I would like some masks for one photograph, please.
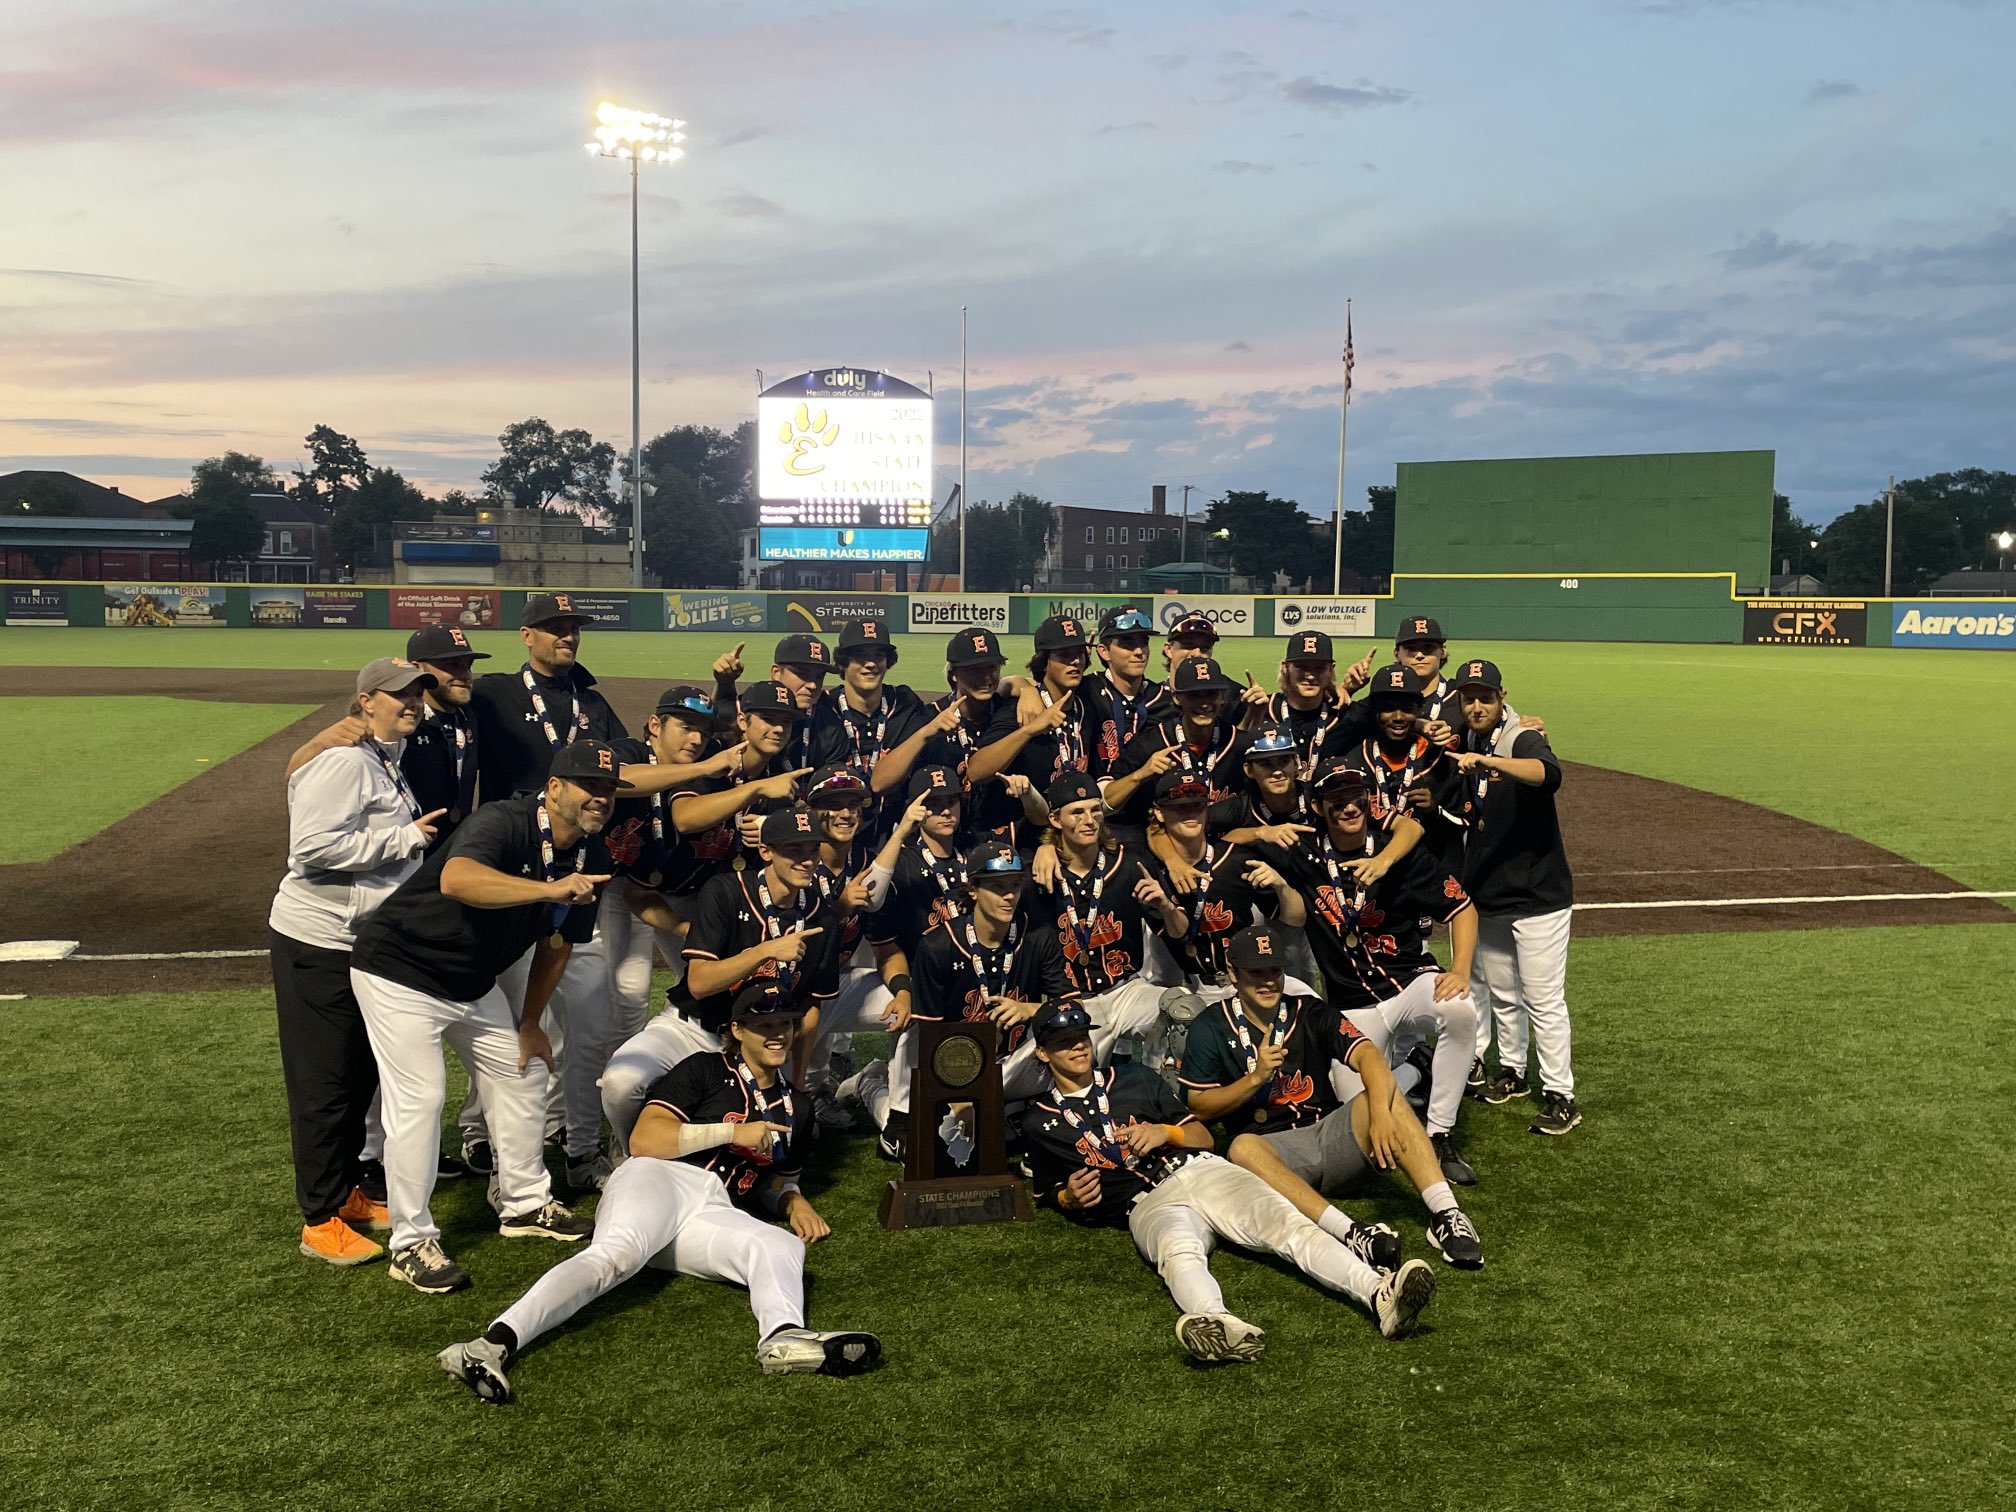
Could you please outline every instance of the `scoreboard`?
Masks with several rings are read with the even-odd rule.
[[[933,400],[928,393],[885,373],[857,367],[836,367],[805,372],[765,389],[758,397],[757,458],[760,558],[772,561],[831,561],[919,562],[926,561],[933,488]]]

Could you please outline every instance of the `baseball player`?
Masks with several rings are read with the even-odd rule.
[[[1442,675],[1449,656],[1445,635],[1437,620],[1424,616],[1402,618],[1395,635],[1395,662],[1415,676],[1421,698],[1421,731],[1438,746],[1454,749],[1461,726],[1460,711],[1454,686]]]
[[[589,737],[556,754],[543,791],[484,804],[360,929],[349,972],[380,1069],[393,1277],[430,1294],[466,1287],[469,1276],[445,1253],[428,1207],[438,1155],[444,1082],[441,1048],[445,1039],[473,1064],[496,1154],[495,1189],[502,1234],[579,1241],[589,1228],[552,1196],[540,1138],[553,1050],[539,1022],[574,945],[593,935],[597,895],[613,874],[596,836],[605,826],[622,783],[614,749]],[[531,957],[523,999],[508,998],[498,978],[528,952]]]
[[[1386,1225],[1359,1226],[1323,1199],[1359,1177],[1369,1165],[1401,1168],[1416,1185],[1429,1211],[1428,1238],[1448,1263],[1464,1268],[1482,1267],[1482,1250],[1474,1227],[1463,1213],[1418,1122],[1398,1091],[1383,1054],[1349,1017],[1286,978],[1286,942],[1278,931],[1261,923],[1234,936],[1227,951],[1233,991],[1190,1023],[1180,1081],[1192,1113],[1206,1121],[1222,1120],[1231,1139],[1227,1158],[1261,1176],[1303,1214],[1382,1271],[1398,1266],[1399,1238]],[[1340,1066],[1355,1075],[1363,1091],[1340,1099],[1332,1082]]]
[[[750,981],[778,981],[803,1019],[799,1033],[815,1033],[819,1005],[838,992],[838,926],[816,883],[821,839],[810,809],[796,804],[771,811],[759,822],[758,866],[719,872],[703,884],[695,898],[684,949],[685,973],[668,991],[667,1006],[616,1052],[600,1077],[603,1109],[617,1139],[628,1141],[649,1086],[691,1054],[719,1051],[736,993]]]
[[[793,769],[811,769],[815,764],[811,756],[810,739],[811,720],[821,701],[825,678],[833,669],[833,660],[826,645],[813,635],[793,634],[780,638],[774,649],[768,679],[786,688],[803,716],[788,739],[779,765]],[[741,643],[715,662],[718,707],[726,711],[735,709],[735,681],[742,673],[741,652],[745,643]],[[732,721],[720,727],[726,732],[732,725]]]
[[[1080,1003],[1046,1005],[1031,1027],[1036,1055],[1050,1075],[1051,1089],[1039,1097],[1023,1121],[1038,1197],[1080,1224],[1126,1224],[1140,1253],[1154,1264],[1180,1310],[1176,1336],[1194,1359],[1210,1362],[1253,1362],[1265,1352],[1265,1331],[1231,1314],[1209,1269],[1209,1256],[1218,1239],[1281,1257],[1318,1282],[1355,1299],[1373,1314],[1383,1335],[1398,1339],[1412,1332],[1434,1289],[1434,1276],[1420,1260],[1383,1275],[1252,1173],[1212,1154],[1212,1136],[1157,1075],[1130,1065],[1102,1072],[1094,1065],[1091,1018]]]
[[[355,684],[363,741],[323,751],[288,778],[289,845],[287,866],[269,913],[269,933],[282,1063],[287,1091],[297,1200],[302,1212],[301,1253],[340,1266],[354,1265],[382,1256],[383,1248],[357,1231],[390,1228],[388,1209],[362,1188],[366,1115],[377,1090],[378,1070],[349,974],[356,927],[417,870],[445,810],[424,811],[401,771],[402,747],[420,725],[423,694],[435,679],[410,662],[383,657],[364,666]]]
[[[1324,828],[1291,847],[1258,840],[1251,847],[1310,902],[1306,935],[1323,979],[1325,999],[1386,1053],[1405,1092],[1420,1081],[1420,1057],[1409,1058],[1417,1047],[1434,1040],[1426,1120],[1432,1147],[1449,1181],[1474,1184],[1476,1173],[1455,1149],[1453,1133],[1475,1044],[1475,1006],[1468,989],[1476,932],[1476,914],[1459,880],[1439,866],[1424,847],[1394,859],[1395,842],[1372,822],[1373,802],[1364,772],[1334,761],[1317,773],[1313,788]],[[1425,930],[1437,920],[1450,927],[1451,967],[1444,973],[1426,949]],[[1343,1099],[1363,1089],[1355,1077],[1340,1072],[1337,1093]]]
[[[804,717],[795,695],[781,683],[766,682],[751,685],[741,696],[737,727],[742,737],[741,745],[726,752],[700,776],[692,777],[670,789],[670,816],[679,833],[688,840],[696,857],[713,872],[748,864],[757,847],[763,816],[794,801],[797,781],[810,773],[811,767],[786,768],[782,762]]]
[[[1077,696],[1090,659],[1083,624],[1071,616],[1053,616],[1040,623],[1034,634],[1035,652],[1028,665],[1029,675],[1041,685],[1036,690],[1043,712],[1024,720],[1011,702],[1002,698],[980,747],[969,760],[965,782],[969,792],[1007,771],[1026,777],[1037,791],[1045,793],[1060,776],[1071,771],[1097,779],[1104,772],[1096,751],[1098,732],[1089,718],[1087,704]],[[1017,837],[1026,848],[1033,848],[1042,834],[1034,826],[1023,826]]]
[[[1169,627],[1162,649],[1162,657],[1165,667],[1165,683],[1174,676],[1176,668],[1184,659],[1215,656],[1215,647],[1220,637],[1213,622],[1202,613],[1191,613],[1183,616]]]
[[[848,765],[867,783],[887,745],[892,719],[900,712],[920,709],[922,702],[910,687],[888,684],[887,675],[899,658],[883,621],[870,619],[843,626],[836,647],[842,686],[815,707],[810,732],[811,761],[815,768]],[[878,814],[870,827],[877,841],[883,828]]]
[[[588,1247],[547,1272],[479,1337],[441,1351],[438,1363],[485,1402],[504,1405],[515,1398],[507,1372],[534,1341],[649,1265],[691,1276],[745,1286],[759,1327],[757,1361],[764,1374],[809,1373],[844,1376],[870,1369],[881,1355],[875,1336],[857,1332],[812,1332],[804,1327],[804,1260],[806,1248],[831,1232],[800,1188],[808,1108],[785,1074],[799,1015],[790,994],[774,981],[750,984],[733,1001],[731,1048],[694,1054],[652,1083],[630,1140],[633,1157],[610,1177]]]
[[[1209,789],[1200,778],[1176,769],[1157,779],[1152,809],[1151,848],[1164,865],[1180,864],[1194,884],[1178,903],[1188,916],[1188,929],[1174,941],[1162,936],[1164,944],[1173,948],[1182,975],[1199,983],[1222,986],[1229,982],[1226,951],[1234,936],[1263,916],[1276,920],[1285,930],[1300,930],[1307,918],[1305,899],[1274,868],[1251,852],[1208,835]]]
[[[1421,824],[1427,844],[1450,871],[1460,870],[1464,829],[1461,789],[1451,752],[1422,732],[1422,700],[1418,682],[1411,670],[1390,664],[1374,674],[1366,701],[1371,713],[1375,732],[1343,758],[1366,774],[1371,787],[1375,822],[1388,827],[1404,814]]]
[[[1178,717],[1149,727],[1126,745],[1113,765],[1103,794],[1117,832],[1138,842],[1144,836],[1153,785],[1166,772],[1177,769],[1197,776],[1209,786],[1213,802],[1233,795],[1243,778],[1242,736],[1228,708],[1236,686],[1209,655],[1180,659],[1166,687]]]
[[[1287,637],[1279,675],[1279,690],[1267,700],[1267,720],[1290,727],[1302,760],[1302,776],[1306,779],[1324,757],[1341,753],[1371,735],[1369,713],[1350,699],[1370,681],[1372,657],[1369,652],[1339,680],[1331,637],[1319,631],[1299,631]]]
[[[1506,709],[1502,676],[1494,662],[1478,659],[1460,663],[1455,681],[1465,724],[1462,754],[1458,758],[1469,816],[1463,876],[1478,913],[1478,938],[1470,983],[1480,1008],[1476,1053],[1483,1057],[1491,1022],[1497,1025],[1500,1069],[1487,1088],[1485,1100],[1500,1104],[1527,1093],[1528,1022],[1538,1054],[1542,1106],[1529,1127],[1534,1134],[1565,1135],[1581,1121],[1574,1094],[1565,976],[1573,901],[1573,884],[1553,797],[1562,783],[1561,767],[1544,736],[1520,724]]]
[[[619,717],[594,686],[596,680],[578,662],[581,633],[589,618],[574,609],[570,595],[540,592],[527,595],[519,633],[528,658],[515,674],[489,673],[475,680],[471,706],[477,725],[483,801],[540,790],[555,753],[583,737],[609,743],[628,734]]]
[[[886,735],[888,748],[875,766],[870,786],[885,797],[902,791],[916,766],[951,768],[959,779],[974,828],[991,832],[1005,831],[1019,818],[1017,800],[1006,789],[989,783],[975,789],[966,787],[969,763],[979,748],[998,709],[1005,656],[997,636],[991,631],[969,626],[954,633],[948,640],[945,661],[950,693],[937,703],[909,705],[892,716]]]
[[[1097,650],[1104,667],[1083,682],[1080,695],[1094,707],[1099,757],[1108,767],[1138,734],[1167,710],[1166,700],[1151,714],[1165,685],[1144,675],[1153,623],[1140,609],[1130,605],[1107,611],[1100,619]]]
[[[839,990],[833,999],[821,1005],[818,1035],[801,1038],[793,1078],[812,1098],[815,1119],[823,1127],[851,1127],[852,1118],[831,1095],[833,1054],[860,1028],[882,1028],[889,997],[874,961],[859,961],[867,917],[886,897],[889,873],[876,871],[865,831],[865,817],[871,801],[867,783],[852,766],[830,766],[814,772],[805,784],[804,802],[811,809],[820,838],[820,854],[814,879],[834,918],[838,936]]]

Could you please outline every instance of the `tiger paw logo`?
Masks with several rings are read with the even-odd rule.
[[[1207,902],[1203,908],[1200,922],[1203,932],[1211,934],[1229,932],[1234,928],[1235,920],[1231,907],[1221,902]]]
[[[1312,1078],[1305,1072],[1299,1070],[1291,1076],[1275,1075],[1270,1088],[1269,1099],[1270,1103],[1283,1106],[1300,1105],[1307,1102],[1314,1094],[1315,1087]]]
[[[619,866],[627,867],[635,863],[642,851],[643,819],[632,818],[605,834],[605,843],[612,857]]]
[[[790,451],[784,462],[785,472],[795,476],[811,476],[823,471],[826,462],[820,453],[837,442],[841,431],[836,421],[830,423],[825,408],[814,411],[805,403],[800,402],[791,420],[779,426],[778,441]]]
[[[1466,895],[1465,891],[1459,881],[1453,875],[1445,878],[1443,888],[1446,897],[1452,900],[1463,899]]]
[[[1130,975],[1133,969],[1130,956],[1124,950],[1110,949],[1104,952],[1103,963],[1105,973],[1109,980],[1118,982]]]
[[[1092,1169],[1109,1171],[1117,1169],[1116,1164],[1089,1134],[1080,1134],[1075,1141],[1075,1148],[1080,1156],[1082,1164]]]

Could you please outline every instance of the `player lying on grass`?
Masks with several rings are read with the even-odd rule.
[[[598,1204],[593,1237],[586,1248],[546,1273],[478,1338],[450,1346],[436,1358],[485,1402],[507,1403],[515,1396],[507,1374],[519,1353],[595,1299],[651,1266],[747,1287],[759,1330],[757,1360],[764,1373],[856,1374],[874,1365],[881,1351],[873,1334],[811,1331],[804,1328],[804,1260],[806,1248],[831,1232],[799,1185],[810,1107],[786,1076],[800,1015],[793,995],[772,980],[744,987],[733,1003],[731,1050],[692,1055],[654,1083],[629,1139],[630,1158],[614,1171]],[[764,1219],[781,1218],[789,1232]]]
[[[1429,1141],[1398,1090],[1380,1049],[1360,1032],[1351,1019],[1313,995],[1286,991],[1282,961],[1288,941],[1264,923],[1235,936],[1227,952],[1235,995],[1206,1009],[1190,1026],[1180,1079],[1192,1114],[1206,1121],[1221,1121],[1232,1139],[1227,1158],[1258,1175],[1312,1221],[1382,1270],[1398,1265],[1399,1239],[1385,1224],[1364,1228],[1324,1200],[1372,1167],[1402,1169],[1420,1191],[1430,1213],[1427,1237],[1447,1262],[1463,1268],[1480,1268],[1483,1256],[1476,1231],[1458,1205]],[[1332,1090],[1332,1066],[1345,1065],[1361,1079],[1365,1091],[1340,1103]]]
[[[1140,1252],[1154,1264],[1182,1313],[1176,1325],[1179,1340],[1195,1359],[1214,1362],[1251,1362],[1264,1352],[1265,1332],[1231,1314],[1208,1265],[1217,1239],[1286,1258],[1313,1279],[1360,1302],[1373,1314],[1383,1335],[1396,1339],[1412,1332],[1435,1287],[1432,1271],[1418,1259],[1384,1275],[1252,1173],[1211,1154],[1212,1136],[1156,1074],[1129,1064],[1102,1073],[1093,1065],[1092,1023],[1081,1005],[1071,1002],[1046,1006],[1031,1023],[1037,1053],[1054,1085],[1036,1100],[1023,1124],[1039,1198],[1081,1224],[1126,1224]]]

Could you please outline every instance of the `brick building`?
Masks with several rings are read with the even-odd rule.
[[[1039,587],[1103,587],[1143,569],[1148,546],[1159,539],[1178,540],[1182,521],[1168,511],[1166,485],[1153,485],[1149,508],[1145,511],[1060,505],[1055,508],[1056,530],[1049,542],[1041,569]],[[1200,546],[1201,515],[1191,521],[1193,555]],[[1176,560],[1173,547],[1163,560]]]

